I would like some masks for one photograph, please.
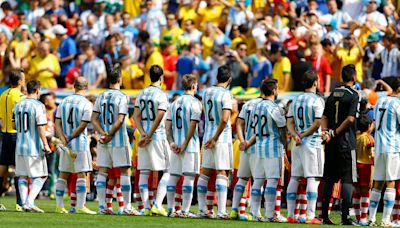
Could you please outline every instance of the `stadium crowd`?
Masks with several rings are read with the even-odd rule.
[[[342,223],[353,224],[347,217],[350,212],[345,210],[353,206],[358,224],[365,225],[370,195],[375,197],[382,187],[372,185],[373,143],[375,113],[374,108],[378,101],[378,91],[385,91],[387,95],[397,94],[400,59],[398,33],[400,22],[397,12],[400,6],[397,2],[374,0],[270,0],[165,0],[84,0],[80,1],[44,0],[2,0],[0,7],[0,86],[12,85],[10,89],[3,93],[0,100],[1,114],[3,150],[0,157],[0,194],[7,192],[14,183],[17,197],[16,210],[23,210],[18,184],[28,185],[32,180],[19,178],[10,179],[8,174],[15,162],[14,154],[3,152],[16,149],[6,142],[16,140],[16,131],[11,122],[13,106],[32,91],[26,91],[25,82],[37,80],[42,88],[53,89],[62,88],[87,90],[112,86],[109,77],[116,67],[120,69],[121,89],[143,90],[154,83],[150,69],[156,65],[162,68],[163,78],[160,87],[164,90],[189,90],[184,83],[184,75],[194,75],[198,84],[196,90],[201,94],[205,89],[221,82],[217,76],[221,67],[226,67],[231,74],[230,89],[233,95],[245,95],[263,94],[262,85],[272,79],[277,79],[277,88],[280,92],[303,91],[313,86],[304,84],[310,71],[316,71],[318,82],[317,91],[326,96],[344,83],[357,90],[360,98],[359,106],[356,144],[357,160],[360,165],[365,183],[356,186],[352,198],[348,200],[349,181],[346,175],[328,180],[330,191],[322,188],[323,184],[319,185],[318,198],[314,200],[323,222],[329,224],[328,211],[342,196]],[[76,202],[79,197],[76,186],[87,185],[87,200],[99,199],[95,184],[101,173],[108,173],[106,188],[106,210],[101,213],[112,213],[112,198],[117,198],[120,208],[124,208],[124,190],[121,185],[126,186],[126,175],[132,176],[128,181],[133,187],[133,201],[139,204],[138,211],[143,213],[148,206],[143,203],[139,183],[140,175],[137,158],[141,133],[132,110],[126,116],[127,130],[129,137],[132,171],[115,169],[105,170],[97,164],[97,147],[103,135],[94,124],[88,124],[90,147],[91,165],[94,171],[92,175],[69,174],[59,168],[60,154],[56,146],[62,140],[57,129],[56,113],[57,107],[55,93],[40,94],[39,100],[44,105],[47,122],[45,131],[50,150],[54,152],[46,155],[49,177],[41,190],[41,196],[58,198],[67,186],[71,201],[71,212],[75,212]],[[229,175],[229,200],[234,209],[231,217],[249,220],[244,207],[253,193],[247,180],[237,178],[243,141],[238,137],[236,121],[245,101],[233,100],[231,116],[233,145],[233,168]],[[293,223],[309,220],[318,223],[306,215],[307,202],[311,204],[307,188],[311,184],[305,179],[298,180],[294,207],[289,194],[288,179],[282,178],[277,185],[274,209],[274,221],[281,222],[288,220],[280,214],[280,204],[286,194]],[[219,173],[207,173],[206,206],[205,216],[214,217],[213,207],[216,189],[224,177]],[[146,174],[148,179],[148,196],[151,206],[158,193],[157,188],[168,180],[164,173],[157,169]],[[291,175],[292,150],[297,142],[293,135],[285,154],[284,164],[286,177]],[[393,225],[400,224],[400,195],[396,192],[393,211],[385,212],[393,215]],[[183,177],[176,183],[175,212],[181,211]],[[203,139],[206,116],[202,114],[199,124],[199,138]],[[243,196],[235,197],[236,183],[245,188]],[[281,100],[280,107],[288,111],[291,101]],[[57,199],[58,213],[66,212],[62,203]],[[95,105],[96,97],[87,96],[89,101]],[[180,98],[178,94],[169,99],[171,103]],[[337,132],[323,131],[333,138]],[[15,72],[24,72],[24,81],[20,77]],[[82,77],[87,81],[87,88],[83,86]],[[157,207],[162,204],[162,199],[154,203]],[[355,73],[355,81],[351,78],[352,69]],[[253,214],[254,221],[262,218]],[[63,190],[57,189],[56,185],[64,186]],[[130,209],[127,214],[138,214]],[[93,213],[89,209],[83,213]]]

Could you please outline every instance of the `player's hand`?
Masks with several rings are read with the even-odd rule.
[[[108,134],[108,132],[106,132],[100,137],[99,141],[101,144],[105,144],[109,142],[110,140],[111,142],[111,138]]]
[[[53,153],[52,152],[48,144],[46,143],[44,146],[43,151],[47,154]]]
[[[248,147],[248,142],[246,141],[242,141],[244,142],[240,142],[239,147],[240,150],[243,151],[247,149]]]
[[[334,130],[330,129],[328,130],[326,130],[322,131],[322,135],[321,135],[323,142],[328,143],[329,143],[330,140],[335,137],[335,133]]]
[[[143,147],[147,146],[152,140],[151,137],[146,137],[146,138],[143,143]]]
[[[68,140],[66,136],[64,135],[63,134],[60,138],[61,142],[64,146],[67,146]]]
[[[141,132],[139,143],[138,141],[138,146],[142,148],[145,146],[145,142],[148,136],[146,135],[148,134],[142,133]]]
[[[213,149],[215,147],[216,141],[214,139],[210,139],[210,140],[206,142],[205,147],[207,149]]]
[[[178,153],[181,154],[185,152],[187,147],[187,144],[183,143],[185,144],[180,145],[182,146],[178,148]]]
[[[172,142],[171,144],[170,142],[170,147],[172,152],[177,154],[179,150],[179,148],[176,144]]]
[[[297,136],[294,136],[295,144],[297,146],[302,144],[302,140],[300,136],[299,135],[295,135]]]

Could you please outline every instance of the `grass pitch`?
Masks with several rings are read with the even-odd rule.
[[[228,220],[194,219],[186,219],[159,217],[154,216],[150,217],[140,216],[97,215],[61,214],[54,213],[55,207],[55,200],[37,200],[36,205],[47,212],[42,214],[19,212],[15,212],[15,198],[9,196],[4,198],[0,198],[0,202],[4,204],[8,210],[4,212],[0,212],[0,227],[50,227],[79,227],[83,228],[90,227],[106,227],[110,228],[134,226],[139,227],[172,227],[177,228],[182,227],[230,227],[244,227],[248,226],[255,227],[309,227],[309,225],[279,224],[275,223],[248,222]],[[332,212],[332,219],[339,225],[341,215],[337,212]],[[88,202],[87,206],[93,210],[97,208],[97,202]],[[192,207],[192,211],[197,211],[197,207]],[[65,200],[66,206],[70,204]],[[286,210],[282,213],[286,216]]]

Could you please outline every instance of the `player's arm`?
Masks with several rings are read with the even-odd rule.
[[[50,153],[51,151],[47,141],[46,132],[47,120],[44,105],[42,105],[42,106],[36,109],[36,121],[38,129],[40,139],[42,140],[44,146],[44,150],[46,153]]]
[[[38,125],[39,136],[43,143],[45,152],[48,153],[52,152],[51,151],[47,141],[46,132],[46,125],[40,125],[39,127]]]
[[[118,117],[115,122],[110,131],[108,132],[108,136],[110,137],[114,136],[115,133],[120,129],[123,124],[124,123],[126,114],[121,114],[121,112],[118,116]]]
[[[142,125],[141,120],[142,120],[140,108],[137,106],[135,106],[134,111],[133,117],[137,128],[139,131],[141,135],[146,135],[146,134]]]
[[[295,130],[295,124],[293,116],[292,117],[288,117],[287,120],[287,128],[290,134],[295,140],[297,144],[301,143],[301,137],[299,133]]]
[[[186,150],[187,146],[194,135],[197,128],[198,120],[191,120],[190,123],[187,136],[186,137],[183,143],[180,148],[180,153],[182,153]]]
[[[163,119],[166,112],[165,110],[159,109],[157,113],[157,114],[156,118],[151,126],[150,130],[148,134],[148,136],[150,139],[153,135],[155,131],[156,131],[160,124]]]
[[[245,140],[243,133],[244,133],[244,119],[241,119],[243,118],[239,116],[236,121],[236,124],[237,136],[240,142],[244,142]]]
[[[213,143],[217,142],[221,134],[225,128],[228,123],[230,115],[231,115],[231,110],[227,109],[224,109],[222,112],[222,117],[219,125],[216,132],[212,138],[209,142],[205,143],[207,144],[206,147],[210,142],[211,141],[215,142]]]
[[[170,145],[175,142],[174,141],[172,130],[172,121],[168,119],[166,121],[166,126],[165,124],[166,128],[167,139],[169,143],[169,145]]]
[[[55,123],[55,129],[58,136],[63,144],[66,145],[68,140],[68,138],[64,133],[62,129],[62,122],[60,118],[56,118]]]
[[[319,119],[315,119],[315,120],[310,128],[309,128],[304,132],[301,134],[301,138],[303,138],[311,135],[315,133],[314,132],[318,130],[321,125],[321,118],[317,118]]]
[[[101,135],[105,135],[107,134],[103,129],[101,126],[100,121],[99,123],[99,119],[100,113],[99,112],[94,110],[91,118],[91,122],[93,126],[94,129]]]
[[[281,127],[280,129],[279,127],[280,139],[285,149],[286,152],[287,148],[287,128],[285,127]]]

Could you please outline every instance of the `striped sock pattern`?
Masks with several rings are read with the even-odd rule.
[[[369,192],[364,192],[366,193],[361,193],[360,203],[361,205],[360,209],[361,211],[360,221],[367,221],[368,214],[369,200],[370,195]]]
[[[112,206],[113,196],[114,185],[112,185],[108,184],[106,190],[106,203],[107,209],[108,209],[112,210]]]
[[[352,198],[353,203],[353,207],[355,214],[357,222],[358,220],[359,222],[361,217],[360,202],[360,193],[356,192],[358,193],[354,192],[356,193],[353,193],[353,200]]]
[[[125,204],[122,191],[121,189],[121,185],[120,184],[116,184],[116,188],[117,198],[116,197],[118,204],[118,210],[121,211],[124,209]]]

